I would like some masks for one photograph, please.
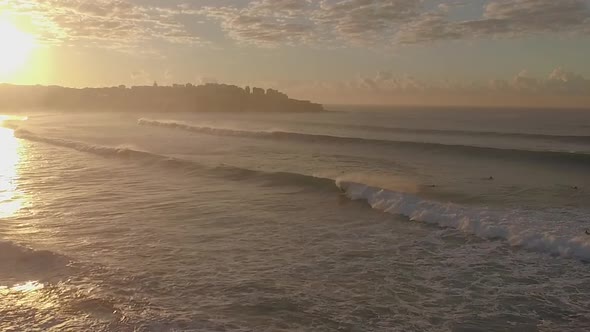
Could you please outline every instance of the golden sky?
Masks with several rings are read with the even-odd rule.
[[[590,107],[590,0],[268,0],[0,0],[0,82],[19,84],[52,84],[76,87],[150,84],[157,80],[159,84],[216,82],[277,88],[295,97],[327,103],[452,105],[493,105]]]

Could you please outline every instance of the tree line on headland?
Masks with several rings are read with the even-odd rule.
[[[129,88],[125,86],[98,88],[69,88],[57,86],[28,86],[5,84],[0,84],[0,109],[26,109],[85,110],[118,110],[141,111],[183,111],[206,112],[316,112],[324,110],[323,106],[309,101],[291,99],[284,93],[271,89],[253,88],[222,84],[187,85],[159,86],[155,83],[151,86],[134,86]]]

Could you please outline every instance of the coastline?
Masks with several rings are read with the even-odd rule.
[[[143,111],[206,112],[267,112],[272,113],[287,112],[304,113],[325,111],[323,105],[306,100],[299,100],[290,98],[282,92],[272,89],[253,88],[222,84],[187,85],[159,86],[155,82],[153,86],[138,86],[128,87],[121,85],[116,87],[94,88],[71,88],[56,86],[28,86],[4,84],[0,85],[0,109],[6,110],[41,109],[58,109],[62,111]]]

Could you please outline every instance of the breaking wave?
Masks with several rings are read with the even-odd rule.
[[[486,239],[501,239],[507,241],[510,245],[559,256],[576,258],[585,261],[590,261],[590,243],[587,236],[582,237],[558,235],[536,231],[515,229],[514,225],[522,225],[523,219],[532,220],[531,211],[494,210],[481,207],[474,207],[425,199],[415,194],[372,186],[359,182],[352,182],[341,179],[332,179],[290,172],[268,172],[225,165],[210,167],[188,160],[173,158],[149,152],[133,150],[128,148],[121,148],[91,145],[81,142],[38,136],[31,132],[19,129],[15,133],[17,137],[73,149],[102,156],[129,159],[139,162],[170,167],[178,167],[188,171],[194,171],[203,176],[213,176],[237,181],[254,180],[273,186],[294,186],[310,188],[335,193],[337,188],[350,199],[366,201],[372,208],[395,215],[402,215],[413,221],[419,221],[447,228],[451,228]]]
[[[424,199],[416,195],[407,193],[388,190],[359,183],[337,180],[336,184],[350,199],[366,201],[373,208],[394,215],[402,215],[413,221],[418,221],[447,228],[451,228],[486,239],[501,239],[507,241],[510,245],[559,256],[576,258],[585,261],[590,261],[590,243],[587,236],[560,236],[529,229],[517,229],[516,225],[521,226],[536,215],[533,211],[505,210],[497,210],[480,207],[472,207]]]
[[[509,149],[463,145],[458,145],[424,142],[384,140],[355,137],[337,136],[280,131],[252,131],[212,127],[198,126],[176,121],[162,121],[142,118],[137,121],[139,125],[147,126],[162,127],[209,135],[281,140],[290,140],[306,142],[318,142],[338,144],[367,144],[373,146],[388,146],[403,147],[433,152],[439,151],[463,154],[478,155],[486,157],[507,157],[531,160],[574,163],[586,165],[590,165],[590,154],[583,153],[556,151],[530,150]]]

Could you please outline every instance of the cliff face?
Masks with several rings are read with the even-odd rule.
[[[108,88],[88,88],[78,89],[53,86],[21,86],[4,84],[0,86],[0,108],[7,109],[47,108],[65,110],[112,110],[167,111],[222,112],[315,112],[324,110],[322,105],[306,101],[291,99],[285,94],[271,89],[265,90],[258,88],[241,88],[233,85],[217,84],[210,84],[195,86],[190,84],[169,86],[136,86],[129,88],[123,86]]]

